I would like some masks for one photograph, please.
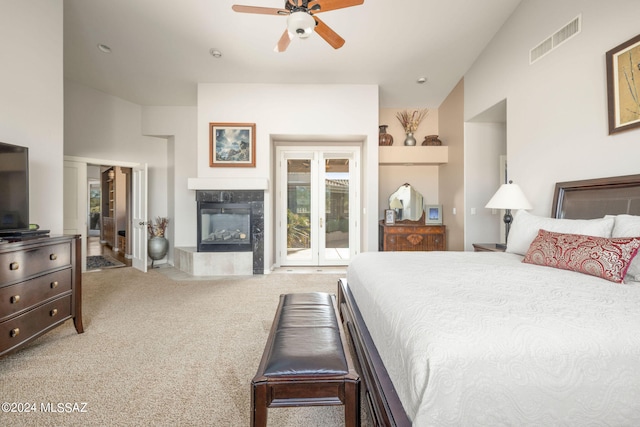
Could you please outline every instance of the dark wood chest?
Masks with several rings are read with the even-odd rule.
[[[445,234],[447,228],[443,225],[427,225],[417,222],[402,222],[391,225],[386,225],[381,221],[379,227],[379,251],[442,251],[446,250],[446,239]]]
[[[0,355],[15,350],[72,317],[78,334],[83,332],[81,317],[81,280],[80,257],[80,238],[76,236],[60,236],[56,237],[46,237],[0,244]]]

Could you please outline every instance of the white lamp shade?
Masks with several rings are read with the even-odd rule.
[[[315,20],[309,13],[301,11],[291,13],[287,19],[287,28],[289,33],[300,38],[306,38],[310,36],[314,29],[316,24]]]
[[[485,206],[486,208],[495,209],[532,209],[531,205],[522,191],[520,187],[517,184],[509,183],[507,184],[502,184],[498,190]]]

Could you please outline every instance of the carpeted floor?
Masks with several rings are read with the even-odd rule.
[[[92,270],[119,267],[123,267],[125,264],[111,257],[99,255],[86,256],[86,267],[87,271]]]
[[[319,291],[336,293],[338,274],[276,274],[194,281],[175,281],[153,270],[145,274],[129,267],[105,270],[83,275],[83,317],[86,333],[77,335],[70,320],[18,352],[0,358],[0,393],[2,401],[35,404],[36,411],[28,413],[0,413],[0,424],[4,426],[38,425],[43,426],[135,426],[139,425],[194,426],[248,426],[250,418],[250,381],[256,371],[281,293]],[[281,408],[269,410],[269,426],[343,426],[343,407],[333,407]],[[63,409],[83,409],[87,412],[44,413],[41,406],[49,403],[56,409],[61,402]]]

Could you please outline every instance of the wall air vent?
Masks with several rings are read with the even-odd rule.
[[[530,64],[534,63],[550,52],[555,49],[568,40],[581,32],[581,15],[579,15],[570,22],[557,31],[530,50]]]

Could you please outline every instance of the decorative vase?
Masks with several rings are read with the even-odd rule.
[[[169,246],[168,241],[165,237],[151,237],[148,242],[148,254],[152,261],[151,268],[154,268],[154,261],[159,260],[165,257],[168,251]]]
[[[404,141],[404,145],[407,146],[415,146],[416,144],[416,140],[412,132],[408,132]]]
[[[389,125],[380,125],[379,127],[380,131],[379,136],[379,145],[382,146],[391,146],[393,143],[393,136],[385,132],[388,126]]]

